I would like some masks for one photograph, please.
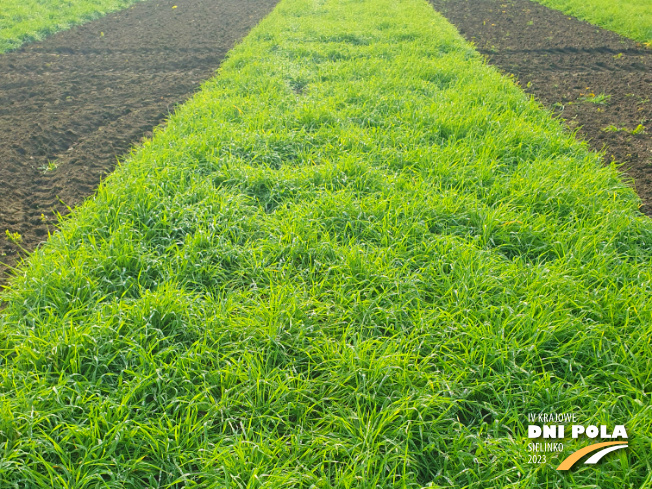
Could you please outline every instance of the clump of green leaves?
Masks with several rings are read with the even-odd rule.
[[[580,102],[581,101],[602,105],[606,104],[611,98],[611,95],[607,95],[603,93],[598,94],[590,93],[579,97]]]
[[[58,164],[56,161],[50,160],[49,160],[47,164],[40,167],[39,168],[41,171],[46,172],[50,172],[54,171],[58,168]]]
[[[604,132],[617,132],[626,131],[628,130],[624,127],[620,127],[613,125],[608,125],[601,130]]]
[[[614,125],[610,125],[602,129],[602,131],[607,132],[626,132],[632,134],[632,135],[645,134],[645,127],[643,124],[639,124],[636,128],[630,130],[626,127],[619,127]]]
[[[635,128],[630,132],[634,135],[641,134],[645,134],[645,127],[643,124],[640,124]]]

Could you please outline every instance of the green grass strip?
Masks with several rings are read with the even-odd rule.
[[[646,0],[534,0],[539,3],[592,23],[648,45],[648,47],[652,47],[652,1]]]
[[[67,29],[73,26],[99,17],[113,11],[125,8],[139,0],[1,0],[0,11],[0,53],[17,48],[25,42],[36,41],[52,33]]]
[[[507,78],[488,65],[425,0],[284,0],[231,54],[217,76],[101,186],[100,190],[32,257],[6,296],[9,304],[0,320],[0,479],[7,488],[281,487],[286,488],[549,487],[641,487],[650,482],[652,290],[652,222],[638,212],[639,199],[628,185]],[[579,445],[571,440],[544,465],[527,464],[526,413],[576,413],[581,424],[627,424],[630,448],[565,474],[553,468]]]

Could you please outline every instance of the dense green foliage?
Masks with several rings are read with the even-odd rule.
[[[562,11],[567,14],[595,24],[618,33],[622,35],[641,42],[652,44],[652,0],[534,0],[539,3]]]
[[[514,84],[491,67],[424,0],[284,0],[229,56],[218,75],[103,184],[96,196],[73,215],[13,280],[0,330],[0,478],[3,488],[283,487],[288,488],[466,487],[637,488],[650,483],[652,288],[652,222],[638,212],[638,197],[616,174]],[[527,464],[526,413],[575,412],[582,423],[627,424],[630,449],[562,474],[553,468],[578,445],[569,440],[565,452],[541,466]]]
[[[124,8],[140,0],[1,0],[0,7],[0,53],[19,47],[22,43],[41,39],[46,35],[69,28],[74,25],[99,17],[109,12]]]

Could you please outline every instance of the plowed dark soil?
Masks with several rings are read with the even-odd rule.
[[[503,71],[516,75],[523,88],[557,113],[573,129],[579,128],[579,134],[596,150],[606,150],[605,159],[608,163],[613,159],[624,164],[622,168],[628,178],[634,180],[636,190],[643,201],[642,212],[652,216],[652,71],[652,51],[614,33],[567,16],[562,13],[527,0],[430,0],[434,7],[452,22],[468,40],[472,41],[478,50]],[[602,93],[605,97],[602,103],[597,103]]]
[[[0,56],[0,285],[7,280],[7,267],[1,263],[13,266],[24,249],[32,250],[53,231],[57,212],[65,213],[93,193],[101,178],[114,168],[117,157],[124,154],[167,117],[175,106],[192,95],[201,82],[212,76],[227,52],[263,17],[270,12],[278,0],[149,0],[127,9]],[[21,236],[21,243],[12,242],[5,235],[6,229]]]

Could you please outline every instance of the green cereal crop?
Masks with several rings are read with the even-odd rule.
[[[232,52],[214,77],[110,177],[17,272],[4,296],[7,305],[0,319],[0,480],[5,488],[422,488],[638,488],[650,483],[652,316],[652,222],[638,211],[639,198],[617,173],[507,78],[488,65],[425,0],[284,0]],[[575,446],[570,442],[541,465],[528,463],[527,413],[575,413],[582,424],[627,425],[630,446],[596,464],[558,473],[554,468]]]

